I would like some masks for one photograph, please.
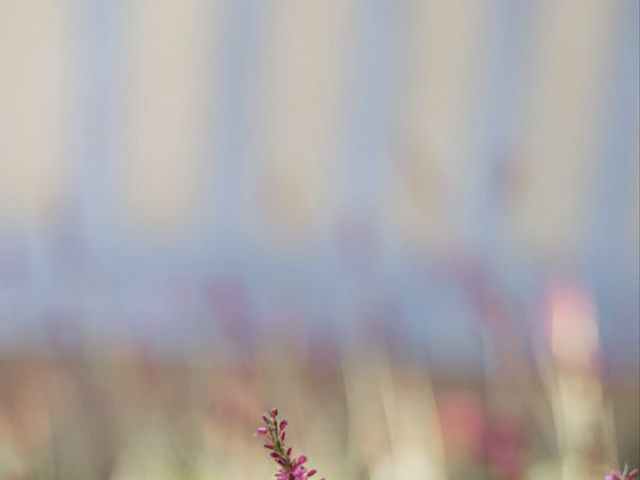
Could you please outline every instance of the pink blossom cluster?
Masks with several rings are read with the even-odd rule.
[[[306,455],[301,455],[296,458],[292,456],[292,448],[285,445],[287,421],[278,419],[278,410],[275,408],[268,413],[263,414],[262,419],[265,424],[256,430],[255,435],[261,435],[267,437],[264,447],[270,451],[269,455],[281,467],[274,477],[278,480],[305,480],[310,478],[318,472],[314,469],[308,470],[305,466],[307,459]]]
[[[626,466],[623,472],[616,470],[613,471],[607,475],[606,475],[604,480],[630,480],[637,479],[640,471],[636,468],[629,472]]]

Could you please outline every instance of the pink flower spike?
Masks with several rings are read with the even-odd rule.
[[[318,472],[314,469],[309,470],[304,466],[308,460],[307,456],[301,455],[296,458],[292,458],[292,448],[285,445],[286,434],[285,430],[288,424],[287,420],[278,421],[278,410],[275,408],[270,411],[269,416],[263,415],[262,419],[265,424],[256,430],[256,435],[268,435],[268,442],[263,446],[270,450],[269,455],[277,464],[280,467],[275,476],[276,480],[307,480]]]

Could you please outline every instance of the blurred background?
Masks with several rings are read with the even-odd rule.
[[[635,0],[56,0],[0,0],[0,480],[270,479],[273,469],[253,434],[262,411],[277,404],[291,423],[290,440],[329,480],[556,479],[600,478],[615,466],[640,462],[639,359],[639,3]]]

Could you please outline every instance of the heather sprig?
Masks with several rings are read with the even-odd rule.
[[[317,473],[315,469],[307,470],[304,465],[307,461],[306,455],[301,455],[296,458],[292,455],[292,447],[286,447],[285,441],[288,422],[284,419],[278,420],[278,411],[275,407],[268,413],[263,414],[262,419],[265,423],[255,431],[255,436],[259,435],[267,437],[264,447],[270,451],[269,455],[278,464],[280,468],[275,476],[277,480],[305,480],[312,477]]]
[[[631,472],[626,465],[623,471],[615,470],[610,473],[606,475],[604,480],[633,480],[638,478],[639,474],[639,468],[635,468]]]

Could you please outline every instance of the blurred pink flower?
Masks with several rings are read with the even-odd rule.
[[[446,447],[452,452],[468,455],[481,450],[485,421],[481,403],[475,395],[465,391],[450,391],[438,397],[438,414],[443,437]]]
[[[525,439],[522,433],[522,429],[515,423],[506,419],[488,417],[483,410],[480,399],[470,392],[462,391],[452,391],[441,395],[438,399],[438,413],[444,442],[448,451],[454,455],[471,457],[485,464],[498,478],[506,480],[518,480],[524,477],[525,464],[523,452]]]
[[[630,480],[638,478],[639,473],[639,469],[637,468],[629,472],[626,466],[623,472],[619,471],[620,470],[615,470],[606,475],[604,480]]]

